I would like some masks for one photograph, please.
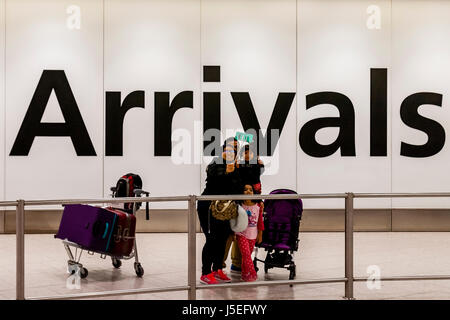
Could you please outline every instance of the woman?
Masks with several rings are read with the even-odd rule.
[[[206,284],[216,284],[220,282],[229,282],[232,280],[222,271],[222,264],[225,251],[226,242],[228,238],[232,233],[229,222],[215,219],[212,215],[209,209],[211,201],[199,201],[197,210],[202,230],[206,237],[206,241],[202,251],[202,274],[200,281]],[[237,171],[235,160],[236,156],[235,149],[229,145],[224,145],[221,157],[216,157],[208,166],[206,170],[207,172],[206,185],[202,195],[217,195],[242,194],[242,184]]]

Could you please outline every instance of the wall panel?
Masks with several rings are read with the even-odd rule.
[[[367,21],[372,16],[366,12],[374,1],[333,1],[323,0],[315,1],[303,0],[298,2],[298,65],[297,74],[298,80],[297,93],[298,102],[297,133],[304,134],[300,129],[313,119],[327,117],[339,117],[339,110],[330,103],[322,104],[306,110],[306,96],[319,92],[335,92],[346,96],[352,103],[354,111],[355,156],[341,156],[341,149],[326,157],[319,157],[307,152],[298,146],[298,158],[297,167],[298,191],[302,193],[387,192],[391,190],[390,122],[384,131],[387,135],[386,144],[386,156],[371,156],[370,145],[371,134],[370,129],[370,68],[390,68],[390,1],[377,1],[380,25],[379,29],[369,29]],[[317,130],[315,138],[320,145],[329,145],[337,139],[339,132],[337,127]],[[341,199],[334,200],[310,200],[305,202],[307,207],[316,208],[343,208],[345,202]],[[355,206],[363,208],[390,208],[390,200],[356,200]],[[348,128],[353,136],[351,124],[345,123]],[[389,95],[386,107],[390,110]]]
[[[60,1],[52,0],[39,1],[23,0],[8,0],[6,5],[6,153],[9,155],[39,81],[44,70],[64,70],[91,141],[98,156],[77,156],[70,137],[36,137],[27,156],[6,156],[5,182],[7,186],[6,199],[24,199],[98,197],[102,195],[102,122],[103,112],[102,57],[103,25],[101,0]],[[41,122],[65,122],[53,89]],[[67,11],[73,4],[79,12],[79,26],[76,20],[76,11]]]
[[[393,39],[392,54],[393,69],[392,74],[393,111],[392,115],[393,131],[393,175],[392,180],[393,192],[448,192],[450,185],[450,173],[447,166],[450,161],[450,148],[448,144],[448,139],[450,124],[450,111],[448,110],[450,98],[450,45],[447,39],[450,31],[450,2],[444,1],[404,1],[394,0],[392,4],[393,8],[393,21],[392,35]],[[422,145],[428,143],[428,138],[425,133],[404,124],[400,116],[400,108],[405,98],[413,94],[422,92],[436,93],[442,95],[442,106],[427,104],[423,105],[418,108],[419,115],[430,119],[438,123],[446,133],[446,142],[440,152],[432,156],[417,158],[400,155],[402,142],[413,145]],[[392,202],[395,208],[448,208],[450,199],[440,198],[429,198],[425,199],[396,199]]]
[[[202,1],[202,65],[210,65],[221,66],[221,83],[202,83],[202,92],[221,92],[221,128],[223,140],[228,137],[234,136],[236,131],[243,132],[243,125],[240,120],[231,92],[243,92],[249,95],[261,128],[267,130],[279,93],[295,93],[296,81],[295,75],[296,65],[296,1],[291,0],[275,1]],[[262,179],[263,194],[277,188],[285,188],[296,189],[295,169],[296,160],[295,147],[296,143],[295,128],[296,103],[295,97],[291,104],[286,104],[285,108],[290,108],[273,157],[262,157],[267,169]],[[202,187],[204,182],[206,165],[210,162],[208,157],[202,165]]]
[[[145,187],[153,196],[198,194],[200,190],[199,183],[199,163],[195,164],[193,150],[195,139],[202,139],[193,135],[195,122],[200,120],[199,96],[200,92],[200,2],[192,0],[186,1],[150,1],[138,0],[128,1],[108,0],[105,6],[105,91],[120,91],[122,100],[131,92],[142,89],[145,93],[145,108],[133,108],[125,116],[123,127],[123,156],[105,156],[105,196],[109,195],[109,188],[114,185],[119,177],[128,172],[138,173],[142,178]],[[182,91],[193,91],[193,108],[182,108],[175,113],[172,126],[173,138],[172,148],[180,153],[191,152],[191,156],[184,159],[184,163],[179,164],[180,159],[175,156],[155,157],[155,92],[169,92],[170,101]],[[157,203],[152,208],[187,207],[187,203]],[[186,148],[182,148],[182,143],[186,143]]]

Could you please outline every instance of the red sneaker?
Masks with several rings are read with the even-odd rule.
[[[231,282],[231,280],[221,269],[217,271],[212,272],[217,280],[221,282]]]
[[[219,284],[219,283],[216,279],[213,273],[211,273],[207,275],[202,275],[200,279],[200,282],[204,284]]]

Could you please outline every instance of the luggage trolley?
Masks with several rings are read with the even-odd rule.
[[[122,264],[122,260],[130,260],[134,258],[134,268],[137,276],[141,278],[144,274],[144,270],[139,260],[137,247],[136,236],[131,237],[122,237],[126,239],[134,239],[133,248],[130,254],[126,256],[120,255],[114,255],[110,253],[88,249],[88,248],[66,239],[62,240],[65,249],[69,258],[68,263],[68,273],[73,274],[79,270],[80,277],[83,279],[88,276],[88,270],[80,262],[83,251],[86,251],[89,255],[100,254],[100,258],[105,259],[109,256],[111,258],[112,264],[116,269],[120,268]],[[134,192],[135,196],[140,197],[143,195],[149,197],[149,192],[139,189],[135,189]],[[133,205],[132,215],[135,215],[138,207],[136,201]],[[113,199],[115,196],[116,187],[111,187]],[[127,212],[124,209],[110,208],[118,211]],[[72,252],[71,247],[75,249],[75,254]],[[147,219],[148,217],[148,201],[147,203]]]

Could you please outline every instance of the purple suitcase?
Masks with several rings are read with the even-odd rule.
[[[113,242],[112,235],[115,228],[116,218],[116,214],[103,208],[86,205],[65,205],[62,218],[58,232],[55,236],[56,238],[73,242],[83,247],[87,250],[108,253],[110,250]]]

